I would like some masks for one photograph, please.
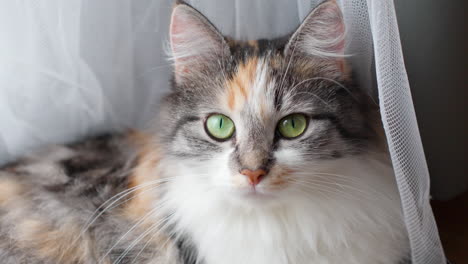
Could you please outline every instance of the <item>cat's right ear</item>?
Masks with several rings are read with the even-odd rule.
[[[308,55],[333,58],[331,57],[343,58],[345,45],[345,24],[341,10],[336,0],[326,0],[313,9],[305,19],[296,31],[291,37],[285,48],[285,54],[291,55],[296,52]]]
[[[229,47],[221,33],[200,13],[189,5],[183,3],[179,3],[173,8],[170,27],[170,33],[171,55],[174,62],[175,70],[175,79],[177,83],[181,83],[185,81],[188,76],[192,76],[202,71],[208,67],[219,67],[218,62],[222,57],[229,56]]]

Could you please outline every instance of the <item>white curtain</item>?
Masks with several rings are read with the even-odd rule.
[[[0,163],[4,163],[29,150],[48,143],[69,142],[88,135],[132,127],[143,127],[154,116],[159,98],[169,89],[168,82],[170,67],[164,52],[172,0],[16,0],[0,0]],[[397,181],[400,190],[405,218],[411,242],[413,264],[441,264],[445,261],[429,202],[429,178],[421,143],[402,55],[393,0],[341,0],[348,31],[347,49],[361,86],[379,100]],[[291,32],[320,0],[298,0],[294,1],[272,0],[192,0],[188,2],[201,11],[224,33],[240,39],[266,38],[280,36]]]

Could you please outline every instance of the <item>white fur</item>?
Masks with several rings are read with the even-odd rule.
[[[332,179],[321,188],[329,191],[307,189],[308,195],[300,191],[303,185],[292,185],[273,199],[273,203],[252,198],[243,198],[245,203],[235,203],[231,196],[237,197],[238,193],[232,191],[232,186],[218,184],[216,179],[230,176],[227,168],[223,168],[227,163],[228,151],[218,160],[213,160],[207,167],[194,164],[178,166],[177,176],[170,186],[165,200],[167,208],[175,213],[173,219],[180,231],[188,232],[192,237],[199,250],[200,260],[205,259],[207,264],[263,264],[306,263],[397,264],[406,253],[408,246],[401,214],[400,203],[391,168],[385,158],[379,158],[364,156],[318,163],[309,167],[310,170],[345,175],[351,180],[343,182]],[[294,154],[279,151],[276,156],[279,162],[291,164],[297,161]],[[348,183],[348,187],[334,185]]]

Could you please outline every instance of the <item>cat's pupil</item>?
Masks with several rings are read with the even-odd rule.
[[[221,129],[223,125],[223,118],[220,118],[219,128]]]
[[[295,128],[295,125],[294,118],[292,118],[291,121],[292,128]]]

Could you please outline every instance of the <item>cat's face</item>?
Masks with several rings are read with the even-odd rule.
[[[171,26],[171,44],[175,64],[174,91],[167,99],[163,107],[161,125],[163,146],[184,182],[190,182],[192,188],[213,192],[219,197],[254,205],[256,200],[264,204],[268,201],[280,201],[291,195],[298,195],[314,191],[303,187],[315,182],[323,186],[334,181],[330,175],[343,159],[351,155],[357,155],[367,150],[372,133],[367,114],[367,108],[361,94],[353,87],[343,58],[344,28],[340,11],[334,2],[322,5],[309,15],[297,31],[287,40],[244,42],[240,43],[225,39],[203,16],[189,6],[179,5],[174,9]]]

